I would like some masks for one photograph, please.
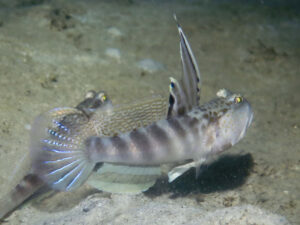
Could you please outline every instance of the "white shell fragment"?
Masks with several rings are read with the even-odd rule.
[[[230,94],[231,96],[231,92],[225,89],[221,89],[217,92],[216,96],[217,94],[217,97],[221,97],[225,98],[229,96]]]
[[[107,48],[105,51],[105,55],[118,61],[120,61],[121,57],[121,53],[119,49],[115,48]]]
[[[144,59],[142,60],[141,60],[137,62],[137,66],[141,69],[146,72],[153,73],[158,71],[164,69],[163,63],[162,65],[160,62],[155,61],[151,59]]]
[[[122,33],[118,28],[114,27],[109,27],[111,28],[108,28],[107,32],[113,37],[119,37],[123,35]]]

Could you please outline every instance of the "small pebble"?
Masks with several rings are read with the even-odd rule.
[[[85,207],[85,208],[82,209],[83,212],[89,212],[90,210],[90,209]]]
[[[163,63],[162,65],[160,62],[155,61],[151,59],[144,59],[137,62],[137,66],[144,71],[151,73],[157,72],[158,71],[164,69]]]
[[[25,127],[26,130],[31,130],[31,125],[30,124],[26,124]]]
[[[107,56],[117,60],[120,61],[121,55],[120,50],[116,48],[107,48],[105,51],[105,55],[107,55]]]
[[[122,32],[118,29],[115,27],[111,27],[109,28],[108,28],[107,32],[113,37],[118,37],[122,36]]]

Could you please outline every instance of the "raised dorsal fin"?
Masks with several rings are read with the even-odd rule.
[[[182,65],[183,69],[183,73],[180,82],[173,78],[170,78],[171,82],[170,83],[170,93],[169,104],[168,117],[175,116],[179,116],[184,114],[191,110],[192,107],[199,105],[200,97],[200,86],[201,82],[199,69],[191,48],[185,35],[182,29],[177,20],[176,16],[174,14],[174,18],[176,22],[180,38],[180,52]]]

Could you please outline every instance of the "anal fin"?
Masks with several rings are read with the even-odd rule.
[[[161,174],[160,167],[154,167],[118,165],[116,164],[104,163],[97,171],[90,176],[87,182],[92,186],[100,190],[112,193],[137,194],[147,190],[155,184],[156,180]]]

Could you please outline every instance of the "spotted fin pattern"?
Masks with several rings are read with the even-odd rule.
[[[87,178],[93,169],[95,164],[89,162],[88,158],[82,147],[83,140],[87,138],[88,132],[82,127],[87,123],[88,119],[85,114],[78,110],[73,108],[58,108],[50,111],[37,117],[32,127],[31,140],[32,172],[37,175],[46,183],[54,189],[59,190],[64,190],[68,191],[80,186]]]
[[[109,110],[96,112],[94,116],[92,117],[90,122],[95,130],[98,136],[108,136],[108,137],[127,132],[131,131],[138,128],[147,126],[156,121],[166,118],[168,107],[167,98],[160,96],[153,96],[147,99],[137,101],[133,103],[115,106]]]

